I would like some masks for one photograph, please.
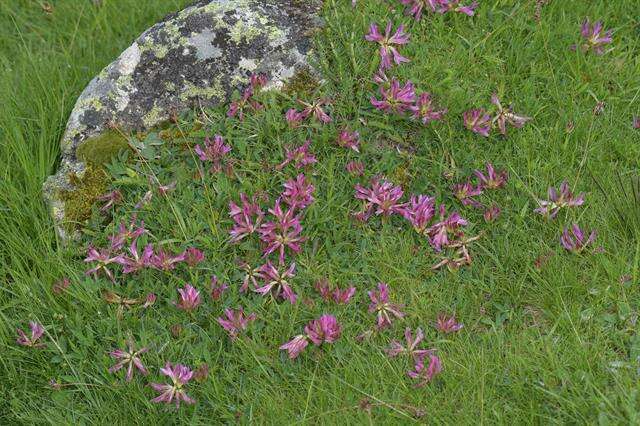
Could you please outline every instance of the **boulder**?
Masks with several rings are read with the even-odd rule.
[[[68,121],[61,143],[61,162],[58,172],[49,178],[44,186],[44,196],[50,207],[58,233],[64,240],[73,236],[82,217],[70,214],[72,209],[87,209],[104,188],[99,179],[100,173],[96,168],[127,144],[121,133],[148,130],[178,114],[197,108],[211,107],[227,102],[234,90],[242,90],[252,73],[261,73],[267,76],[267,88],[279,88],[298,73],[309,71],[311,52],[311,34],[323,24],[318,15],[321,5],[320,0],[208,0],[198,2],[164,19],[147,30],[113,62],[89,83],[78,99]]]

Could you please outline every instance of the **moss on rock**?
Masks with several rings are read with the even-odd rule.
[[[88,139],[79,145],[76,152],[78,158],[88,164],[97,165],[102,165],[107,163],[122,150],[130,149],[126,138],[122,135],[114,131],[110,130],[100,135]]]
[[[290,95],[307,95],[313,92],[319,85],[318,79],[307,69],[302,68],[293,75],[283,88],[284,92]]]
[[[74,185],[74,189],[61,191],[60,197],[64,203],[65,221],[64,226],[69,230],[75,229],[79,224],[84,222],[91,217],[92,208],[98,197],[106,192],[108,188],[109,179],[107,174],[101,166],[88,164],[81,175],[74,173],[69,173],[69,182]]]

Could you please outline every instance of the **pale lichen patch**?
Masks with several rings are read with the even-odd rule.
[[[213,44],[216,36],[216,35],[213,31],[206,29],[201,32],[193,34],[188,39],[189,44],[195,47],[198,60],[205,61],[203,60],[219,58],[224,54],[221,49]]]
[[[239,67],[245,70],[249,71],[253,71],[257,69],[258,65],[256,61],[257,60],[245,58],[243,57],[239,62]]]
[[[141,54],[141,50],[135,41],[133,44],[122,53],[117,62],[116,69],[121,75],[129,75],[133,73],[137,66],[140,61]]]
[[[167,119],[168,114],[164,109],[154,104],[154,107],[146,114],[142,118],[143,124],[144,122],[145,127],[150,128]]]
[[[214,99],[223,100],[226,95],[224,90],[221,84],[220,77],[213,78],[211,82],[207,82],[201,87],[189,82],[186,82],[181,91],[180,98],[184,101],[195,98]]]

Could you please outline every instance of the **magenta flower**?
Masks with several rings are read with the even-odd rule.
[[[436,251],[440,251],[443,246],[449,244],[449,234],[453,234],[457,236],[459,233],[459,228],[467,225],[469,223],[456,212],[453,213],[445,219],[446,213],[446,209],[444,205],[440,205],[439,214],[441,220],[426,230],[430,237],[430,242]]]
[[[416,97],[413,84],[409,81],[402,87],[397,79],[393,78],[389,87],[379,86],[379,91],[381,95],[382,99],[380,100],[373,96],[370,99],[371,104],[377,109],[387,113],[392,113],[401,114],[407,110],[409,110],[414,106],[415,98]]]
[[[585,193],[581,193],[575,198],[570,189],[567,181],[566,180],[561,183],[559,188],[559,192],[553,187],[549,187],[548,192],[549,200],[538,200],[540,207],[534,210],[536,212],[552,219],[556,216],[560,209],[566,207],[574,207],[581,206],[584,202]]]
[[[287,350],[290,359],[296,358],[308,345],[310,341],[318,347],[324,343],[333,343],[341,336],[341,327],[334,316],[330,315],[322,315],[319,319],[313,320],[308,323],[305,328],[305,334],[296,336],[290,341],[280,346],[279,350]]]
[[[323,279],[318,281],[317,281],[314,286],[317,292],[319,293],[323,300],[328,301],[332,300],[332,292],[331,288],[327,279]]]
[[[485,210],[483,214],[484,220],[488,223],[493,222],[499,217],[501,213],[501,208],[495,203]]]
[[[491,127],[491,117],[484,109],[480,108],[481,109],[474,109],[467,111],[463,113],[463,119],[465,127],[473,132],[481,135],[488,138]]]
[[[315,188],[312,184],[307,181],[304,174],[299,174],[296,178],[288,181],[283,185],[285,189],[282,194],[282,200],[293,209],[303,209],[312,204],[314,200],[313,195]]]
[[[300,100],[297,101],[305,108],[301,111],[299,111],[294,108],[289,109],[285,114],[285,118],[291,127],[297,127],[305,120],[310,117],[313,117],[320,122],[324,124],[330,123],[332,120],[330,116],[325,112],[323,106],[331,104],[328,99],[320,99],[312,103],[308,103]]]
[[[341,327],[334,316],[330,315],[322,315],[320,318],[309,322],[305,328],[306,335],[317,347],[323,343],[333,343],[341,336]]]
[[[234,203],[233,201],[229,202],[229,215],[235,223],[230,233],[231,237],[231,242],[238,242],[257,231],[262,221],[264,214],[259,205],[256,201],[255,196],[250,203],[245,193],[240,193],[241,207]]]
[[[156,269],[164,271],[169,271],[175,269],[176,265],[186,260],[186,256],[184,252],[177,255],[170,254],[170,253],[162,249],[161,249],[153,256],[152,263]]]
[[[355,185],[355,198],[365,201],[365,211],[371,211],[375,207],[375,215],[389,216],[395,213],[402,214],[406,205],[398,202],[404,194],[401,186],[396,186],[384,179],[376,179],[371,180],[371,188],[366,188],[358,184]]]
[[[300,100],[297,101],[305,108],[300,113],[303,120],[309,117],[313,117],[320,122],[324,124],[330,123],[332,120],[330,116],[324,112],[323,106],[329,105],[329,101],[325,99],[320,99],[312,103],[308,103]]]
[[[257,317],[256,313],[252,313],[246,316],[242,308],[235,310],[227,308],[224,311],[226,317],[221,317],[217,318],[217,321],[229,335],[229,337],[233,340],[237,339],[239,333],[246,330],[250,323],[254,321]]]
[[[380,282],[377,287],[377,290],[372,290],[367,293],[371,301],[368,309],[369,313],[377,312],[377,328],[380,329],[390,326],[394,318],[402,319],[405,314],[401,311],[402,307],[401,305],[390,303],[389,298],[388,287],[386,283]]]
[[[262,105],[256,102],[251,99],[252,91],[246,89],[240,99],[230,102],[229,108],[226,115],[230,118],[237,116],[240,121],[244,121],[244,114],[246,109],[250,107],[254,109],[261,109]]]
[[[138,254],[138,248],[137,239],[134,239],[129,247],[130,257],[124,257],[123,268],[123,273],[126,274],[137,272],[142,269],[154,266],[154,253],[152,244],[147,244],[143,250],[142,254]]]
[[[155,293],[150,293],[146,296],[145,301],[142,307],[145,308],[147,308],[156,303],[157,297]]]
[[[317,162],[316,158],[313,154],[309,152],[309,148],[311,141],[307,140],[304,144],[299,147],[292,149],[285,147],[285,159],[283,162],[276,166],[276,169],[280,170],[290,163],[294,163],[294,166],[299,169]]]
[[[259,269],[259,277],[264,281],[265,285],[254,289],[255,292],[264,295],[271,292],[276,298],[281,297],[288,300],[292,304],[296,304],[297,296],[290,287],[289,279],[295,277],[295,263],[293,263],[286,269],[281,272],[269,261]]]
[[[475,187],[470,182],[466,182],[453,185],[452,188],[454,195],[462,204],[466,206],[481,207],[481,205],[478,201],[471,198],[482,194],[482,187],[479,185]]]
[[[364,173],[364,163],[363,163],[359,161],[350,161],[345,167],[346,171],[352,175],[355,176],[362,176]]]
[[[109,368],[109,373],[115,373],[125,366],[127,367],[126,380],[128,382],[132,380],[135,367],[141,373],[146,376],[149,373],[140,360],[140,356],[149,350],[145,347],[138,350],[134,349],[133,341],[129,338],[127,341],[127,350],[122,350],[118,349],[108,353],[111,357],[118,360],[116,364]]]
[[[452,256],[441,256],[442,260],[431,268],[432,270],[436,270],[446,265],[449,270],[453,271],[458,269],[463,266],[472,264],[472,260],[468,248],[469,244],[479,239],[480,235],[472,237],[465,237],[463,232],[459,231],[454,236],[459,239],[446,243],[447,247],[455,250]]]
[[[395,340],[392,341],[389,348],[384,351],[391,357],[395,357],[399,355],[406,355],[412,357],[415,362],[419,362],[426,356],[432,354],[433,350],[422,349],[418,349],[418,346],[424,338],[424,334],[421,328],[417,328],[414,337],[412,333],[411,328],[407,327],[404,334],[405,336],[406,346],[404,346],[399,341]]]
[[[461,5],[461,0],[437,0],[439,4],[439,13],[445,13],[451,11],[461,13],[471,17],[475,15],[475,10],[478,6],[478,2],[474,0],[471,4],[467,5]]]
[[[584,231],[576,224],[574,223],[571,229],[565,228],[560,239],[562,246],[568,251],[575,253],[581,253],[585,248],[593,243],[596,238],[596,231],[591,231],[587,239]]]
[[[637,130],[640,129],[640,116],[634,116],[632,122],[632,127]]]
[[[612,30],[604,31],[603,25],[602,21],[598,21],[593,24],[592,25],[587,17],[581,25],[581,35],[584,40],[580,47],[583,52],[587,52],[591,50],[598,55],[605,53],[604,49],[605,45],[609,44],[613,41],[612,36],[613,32]],[[570,49],[575,50],[577,46],[573,45]]]
[[[456,322],[455,314],[450,317],[443,313],[440,313],[437,318],[435,327],[440,331],[447,334],[457,332],[463,328],[463,324]]]
[[[302,250],[300,244],[307,239],[301,236],[302,228],[300,221],[300,217],[295,215],[293,206],[284,212],[281,208],[280,199],[277,199],[274,208],[268,210],[277,220],[264,223],[259,230],[261,240],[267,244],[263,253],[265,257],[276,251],[279,251],[279,261],[280,265],[284,265],[285,255],[285,249],[288,249],[295,253],[299,253]]]
[[[496,172],[492,164],[488,162],[486,163],[487,173],[486,177],[480,170],[475,170],[474,173],[480,182],[480,186],[484,189],[490,189],[490,190],[502,188],[506,185],[508,179],[508,175],[506,170]]]
[[[204,253],[200,250],[194,247],[189,247],[191,248],[186,249],[184,253],[184,260],[190,267],[194,267],[205,259]]]
[[[437,375],[442,371],[442,365],[440,359],[436,355],[430,354],[429,357],[429,364],[426,368],[424,364],[424,359],[419,360],[415,365],[415,370],[407,373],[409,377],[419,380],[415,387],[422,387],[428,383]]]
[[[177,289],[180,295],[180,299],[178,303],[173,302],[177,308],[190,312],[196,309],[201,303],[200,292],[194,288],[194,287],[187,283],[184,288]]]
[[[356,292],[356,287],[349,287],[345,289],[341,289],[338,287],[336,287],[332,290],[327,280],[323,279],[315,283],[315,288],[321,296],[325,301],[332,301],[338,304],[348,304],[350,300]]]
[[[303,335],[296,336],[290,341],[284,344],[279,347],[280,350],[287,350],[290,359],[294,359],[308,346],[309,342],[307,336]]]
[[[258,288],[257,278],[261,278],[260,271],[260,267],[253,268],[251,265],[244,261],[240,261],[239,264],[240,268],[244,271],[243,283],[240,289],[240,293],[245,293],[249,288],[249,284],[251,283],[253,289]]]
[[[231,147],[224,143],[224,138],[220,135],[215,135],[213,142],[206,136],[203,147],[197,144],[194,150],[202,162],[211,162],[212,164],[211,170],[216,173],[222,171],[222,165],[227,154],[231,151]]]
[[[266,84],[267,80],[266,76],[263,74],[257,75],[253,73],[250,77],[250,83],[248,87],[246,87],[240,99],[235,101],[231,102],[227,115],[229,117],[233,117],[237,116],[241,122],[244,118],[244,113],[247,108],[256,111],[262,109],[263,105],[253,99],[253,95],[262,87]]]
[[[415,105],[408,107],[413,113],[413,118],[421,121],[425,125],[432,121],[441,120],[447,112],[447,109],[436,110],[433,105],[432,99],[430,93],[425,92],[419,95]]]
[[[359,153],[359,147],[360,141],[359,136],[359,132],[356,131],[352,132],[345,128],[339,132],[337,140],[338,145],[345,148],[354,150],[355,152]]]
[[[376,72],[372,78],[372,81],[379,86],[386,87],[384,88],[389,88],[391,84],[391,82],[385,72],[385,70],[379,68]]]
[[[291,127],[295,127],[299,126],[304,119],[305,118],[302,113],[298,111],[294,108],[290,108],[285,114],[285,118],[288,123]]]
[[[259,90],[260,89],[266,85],[268,80],[266,75],[261,73],[259,74],[255,74],[255,73],[250,76],[250,87],[255,91]]]
[[[45,347],[45,344],[39,342],[44,332],[44,327],[39,323],[32,320],[29,324],[31,336],[29,338],[24,331],[18,328],[16,330],[18,337],[16,340],[17,344],[27,347],[36,348],[41,348]]]
[[[415,231],[423,235],[429,223],[435,214],[435,198],[424,195],[413,195],[400,214],[411,223]]]
[[[506,126],[509,124],[517,128],[522,128],[526,122],[530,121],[531,117],[522,116],[514,113],[511,105],[507,108],[503,108],[499,99],[496,94],[492,94],[491,101],[497,108],[496,116],[493,118],[492,123],[497,126],[501,134],[506,136]]]
[[[219,300],[223,294],[229,287],[228,285],[218,280],[217,276],[213,275],[210,280],[211,281],[210,290],[210,294],[213,300]]]
[[[386,27],[384,37],[379,31],[377,24],[372,23],[370,26],[369,34],[365,35],[365,40],[378,43],[380,47],[379,51],[381,60],[380,67],[382,69],[387,69],[392,67],[392,59],[398,66],[402,63],[409,62],[409,59],[401,56],[396,47],[402,45],[409,43],[409,35],[404,32],[404,26],[400,25],[393,35],[391,34],[392,30],[392,24],[390,20]]]
[[[333,299],[336,304],[348,304],[350,300],[356,292],[356,287],[349,287],[345,289],[341,289],[336,287],[333,292]]]
[[[96,262],[98,263],[84,273],[87,275],[93,275],[97,280],[98,272],[102,271],[111,281],[115,282],[114,277],[108,266],[111,264],[119,264],[123,265],[125,262],[123,254],[113,257],[112,257],[109,250],[105,249],[98,250],[92,246],[88,246],[88,254],[84,261],[85,262]]]
[[[428,8],[433,12],[437,12],[436,11],[437,6],[439,10],[439,0],[400,0],[401,3],[407,7],[406,14],[413,16],[415,20],[420,20],[423,12],[423,9]]]
[[[127,227],[124,222],[120,222],[117,233],[113,235],[107,236],[111,243],[110,248],[114,251],[120,250],[124,245],[127,240],[131,239],[135,239],[147,232],[144,226],[144,221],[141,221],[139,226],[136,225],[136,220],[135,215],[133,216],[130,223]]]
[[[172,382],[171,384],[165,384],[151,383],[150,386],[156,391],[162,393],[158,396],[150,401],[158,403],[163,402],[169,404],[175,400],[176,407],[179,407],[181,401],[188,404],[192,404],[196,401],[189,397],[184,389],[186,385],[192,378],[194,373],[186,366],[179,364],[172,366],[170,362],[167,362],[164,368],[159,369],[162,374],[171,378]]]
[[[97,200],[105,203],[100,209],[101,212],[105,212],[114,206],[122,201],[122,193],[118,190],[114,190],[100,196],[99,196]]]

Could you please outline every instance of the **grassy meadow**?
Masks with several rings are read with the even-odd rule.
[[[64,246],[58,239],[40,192],[45,178],[56,170],[60,139],[73,104],[86,84],[149,26],[188,1],[82,0],[0,2],[0,228],[0,392],[0,424],[229,424],[640,424],[640,335],[637,324],[640,299],[640,203],[639,186],[640,130],[632,128],[633,117],[640,114],[640,19],[635,1],[536,1],[481,0],[475,15],[426,13],[416,22],[396,0],[325,0],[323,13],[327,28],[315,38],[319,69],[325,78],[315,89],[255,95],[265,109],[247,113],[243,121],[226,117],[226,107],[187,114],[169,127],[146,134],[127,135],[131,148],[104,166],[111,190],[120,190],[123,200],[105,213],[97,203],[78,243]],[[232,244],[228,202],[238,203],[241,192],[257,196],[265,213],[281,192],[283,183],[302,172],[314,186],[314,202],[301,213],[304,241],[298,254],[287,251],[287,263],[297,263],[292,285],[299,298],[295,304],[239,289],[243,280],[239,259],[256,266],[266,262],[256,234]],[[465,237],[481,237],[468,245],[472,263],[459,269],[432,269],[443,257],[400,215],[353,220],[363,203],[354,197],[354,185],[368,186],[376,175],[404,188],[403,203],[413,194],[427,194],[466,218]],[[379,63],[375,44],[363,39],[373,21],[383,27],[390,20],[395,28],[402,23],[411,40],[398,49],[410,62],[391,68],[386,74],[432,95],[436,105],[448,110],[443,119],[424,125],[410,118],[375,110],[369,97],[380,96],[372,79]],[[128,275],[115,265],[115,284],[102,274],[96,279],[85,274],[87,246],[107,247],[120,222],[128,223],[135,213],[148,230],[139,241],[176,253],[195,246],[206,255],[203,262],[166,271],[149,268]],[[424,329],[423,348],[436,350],[443,371],[421,388],[406,374],[415,366],[408,357],[390,358],[384,351],[394,339],[404,342],[404,327]],[[471,108],[489,108],[492,93],[532,120],[502,136],[495,129],[487,139],[464,128],[462,114]],[[495,222],[485,222],[482,209],[464,205],[452,195],[451,185],[468,180],[488,162],[509,173],[506,187],[475,197],[484,207],[496,203],[502,212]],[[164,405],[150,402],[158,394],[147,384],[167,382],[159,370],[168,361],[196,369],[208,366],[208,377],[190,381],[185,388],[196,404]],[[319,348],[311,345],[294,361],[278,348],[323,314],[333,314],[343,328],[339,340]],[[149,349],[141,358],[150,375],[134,374],[132,382],[107,370],[116,362],[108,354],[130,338]],[[368,312],[369,292],[380,282],[389,284],[391,301],[403,305],[404,318],[374,332],[375,314]],[[584,206],[561,209],[553,220],[534,213],[540,199],[566,179],[574,194],[585,192]],[[569,48],[580,41],[580,24],[587,17],[615,31],[604,55]],[[231,148],[228,173],[211,171],[195,154],[195,146],[217,133]],[[306,122],[297,128],[286,124],[285,111],[324,98],[331,123]],[[225,308],[240,307],[258,317],[238,339],[232,341],[216,321]],[[598,233],[594,245],[575,255],[560,245],[561,232],[574,223]],[[313,286],[324,278],[334,286],[357,288],[349,304],[323,301]],[[308,140],[317,162],[299,171],[292,163],[277,169],[289,149]],[[45,329],[40,350],[16,344],[16,328],[27,330],[29,321],[41,322]],[[201,291],[202,304],[189,313],[173,305],[186,282]],[[360,133],[360,153],[335,145],[337,133],[345,127]],[[443,333],[434,327],[439,313],[453,314],[465,326],[457,333]],[[217,300],[208,294],[213,274],[230,287]],[[354,176],[344,169],[351,160],[364,163],[364,176]],[[158,195],[156,183],[177,185],[165,197]],[[66,276],[71,284],[60,292],[51,289]],[[151,292],[158,298],[151,307],[139,303]],[[135,206],[148,190],[155,194],[145,206]],[[112,293],[138,302],[113,302]]]

